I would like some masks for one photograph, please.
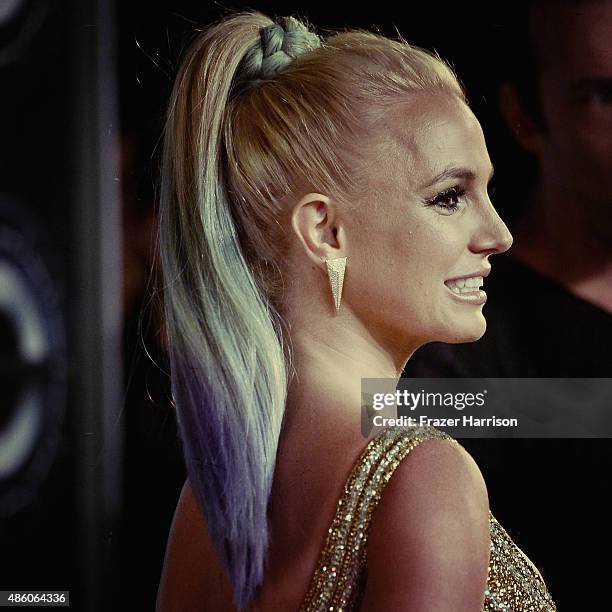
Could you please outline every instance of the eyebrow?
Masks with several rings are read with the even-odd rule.
[[[431,179],[427,184],[423,186],[423,189],[430,187],[444,180],[451,178],[460,178],[468,180],[475,180],[477,175],[475,171],[469,168],[461,167],[449,167]],[[490,182],[494,174],[494,168],[492,168],[487,182]]]
[[[603,77],[597,78],[590,78],[580,79],[570,84],[570,90],[575,92],[590,91],[602,91],[609,94],[612,90],[612,79]]]

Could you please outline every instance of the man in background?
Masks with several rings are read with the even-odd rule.
[[[499,112],[520,146],[537,160],[537,177],[529,193],[525,193],[526,212],[513,229],[514,245],[508,254],[492,259],[492,274],[485,280],[487,332],[479,342],[461,345],[430,344],[417,351],[402,375],[406,377],[612,377],[612,0],[531,1],[527,14],[527,63],[516,58],[514,71],[499,89]],[[488,485],[492,511],[508,529],[515,540],[539,566],[560,609],[576,610],[599,609],[605,600],[608,563],[595,560],[606,556],[612,542],[607,523],[607,499],[612,499],[612,439],[467,439],[462,441],[480,465]],[[576,423],[580,422],[581,405],[576,405]]]

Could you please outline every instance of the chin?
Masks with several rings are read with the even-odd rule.
[[[438,338],[436,341],[452,344],[456,344],[474,342],[480,339],[484,334],[486,330],[486,321],[483,315],[481,313],[477,318],[469,322],[467,321],[456,325],[446,331],[443,338]]]

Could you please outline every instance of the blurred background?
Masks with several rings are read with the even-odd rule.
[[[364,6],[329,2],[253,2],[247,5],[200,1],[0,0],[0,352],[3,392],[0,401],[0,589],[69,589],[74,610],[153,610],[168,531],[185,472],[172,409],[151,271],[156,211],[156,185],[164,112],[179,60],[195,31],[233,9],[257,8],[273,16],[294,14],[321,28],[365,27],[393,37],[399,31],[408,41],[436,51],[453,65],[466,87],[474,111],[482,123],[496,171],[496,206],[510,226],[520,214],[525,192],[533,176],[533,159],[521,152],[497,114],[496,89],[503,75],[521,65],[522,44],[516,24],[522,17],[521,3],[379,2]]]

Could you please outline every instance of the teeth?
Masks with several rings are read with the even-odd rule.
[[[454,293],[459,294],[473,292],[479,289],[483,284],[483,277],[476,276],[478,277],[472,277],[465,279],[459,279],[452,281],[446,281],[445,285],[446,284]]]

